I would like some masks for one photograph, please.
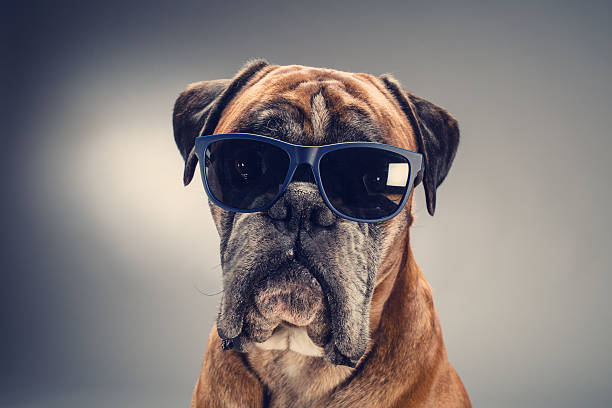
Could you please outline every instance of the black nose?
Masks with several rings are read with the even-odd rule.
[[[287,189],[283,194],[268,211],[268,215],[273,219],[285,221],[288,229],[292,231],[299,229],[309,230],[313,227],[329,227],[335,224],[337,218],[325,203],[322,198],[316,186],[313,173],[309,166],[302,165],[297,168],[292,180]]]

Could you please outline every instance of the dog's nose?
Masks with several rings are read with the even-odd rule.
[[[278,220],[284,220],[289,230],[294,231],[299,228],[310,230],[313,226],[330,227],[335,223],[337,218],[325,203],[320,195],[312,176],[312,171],[304,166],[301,166],[297,171],[285,192],[268,211],[268,215],[273,219]],[[308,172],[312,182],[308,181],[301,181],[310,179],[304,169]]]

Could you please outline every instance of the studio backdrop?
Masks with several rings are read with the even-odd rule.
[[[187,187],[182,186],[182,160],[173,141],[171,115],[175,98],[190,82],[231,77],[247,60],[261,56],[273,64],[299,64],[379,75],[390,72],[410,91],[448,109],[458,121],[462,136],[452,170],[438,191],[435,217],[427,215],[422,187],[416,188],[416,220],[410,235],[415,257],[432,287],[449,359],[462,378],[475,407],[612,407],[611,301],[611,154],[610,117],[612,103],[611,6],[609,2],[327,2],[240,1],[162,2],[20,2],[3,4],[4,74],[2,109],[2,232],[0,284],[0,407],[187,407],[221,296],[219,242],[199,176]]]

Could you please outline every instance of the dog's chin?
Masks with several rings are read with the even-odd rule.
[[[302,265],[294,261],[255,285],[249,300],[244,319],[244,326],[237,345],[241,351],[250,351],[254,347],[261,350],[290,350],[304,355],[321,357],[325,355],[325,349],[331,338],[330,333],[329,311],[326,298],[321,286],[315,277]]]

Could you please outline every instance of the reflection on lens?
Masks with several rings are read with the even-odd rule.
[[[223,204],[237,209],[248,210],[261,208],[270,203],[280,191],[289,167],[289,155],[281,149],[268,143],[250,140],[221,140],[210,144],[205,153],[206,178],[209,189],[214,197]]]
[[[371,220],[383,218],[390,215],[397,210],[406,191],[410,176],[410,168],[409,161],[401,155],[392,152],[379,149],[363,147],[330,151],[322,157],[320,163],[320,172],[323,188],[329,200],[335,209],[341,213],[358,219]]]

